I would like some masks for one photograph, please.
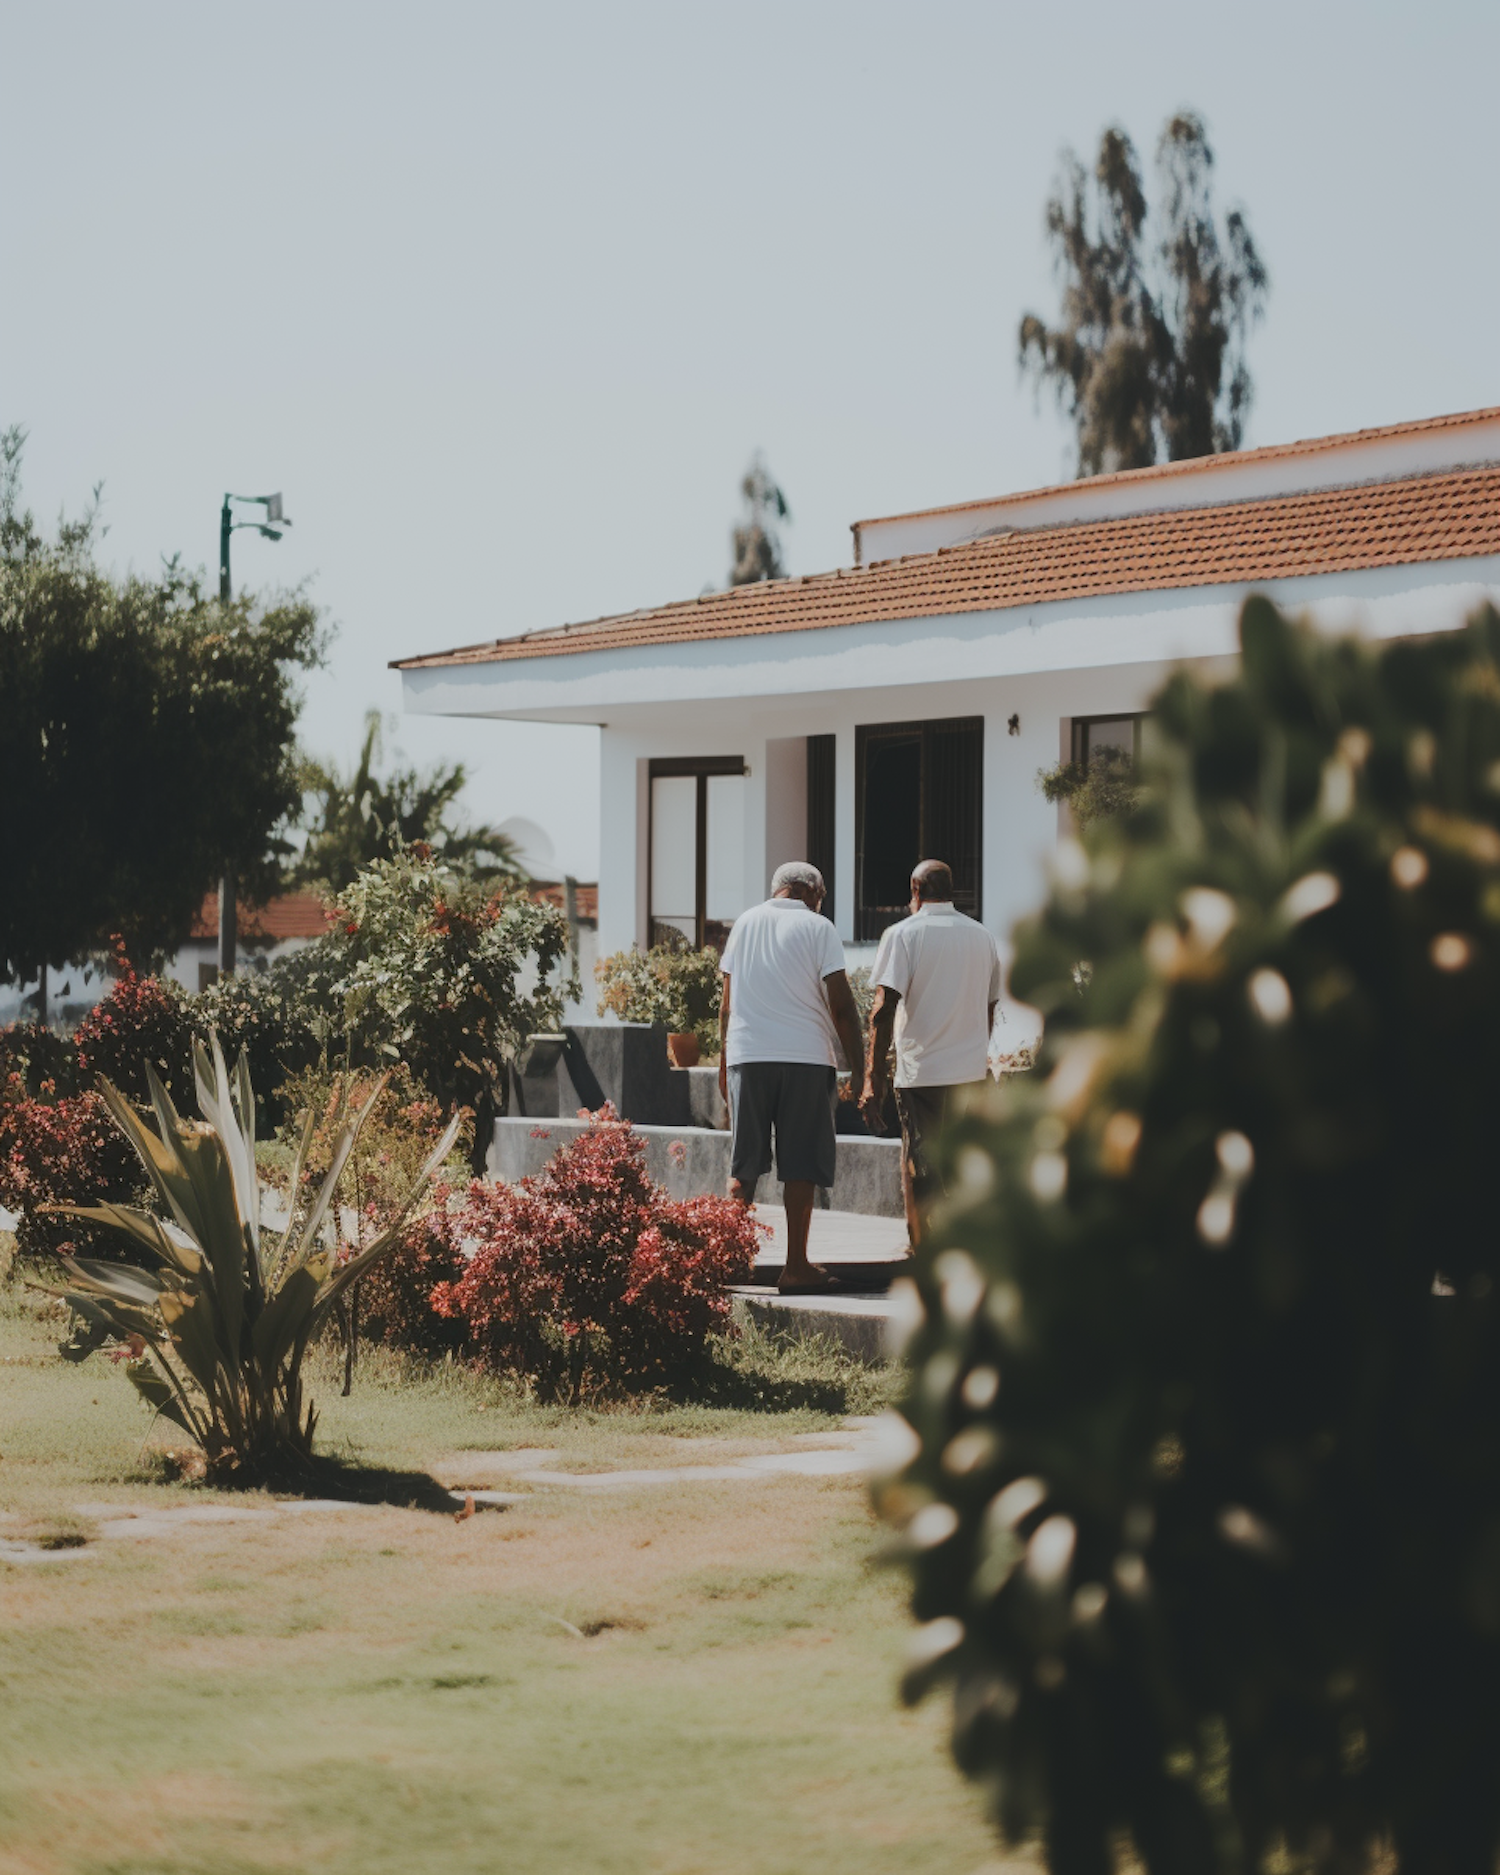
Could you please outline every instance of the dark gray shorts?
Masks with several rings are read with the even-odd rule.
[[[971,1094],[985,1086],[981,1083],[972,1083],[896,1088],[895,1096],[903,1137],[903,1151],[910,1166],[916,1197],[924,1200],[938,1196],[945,1190],[933,1152],[934,1141]]]
[[[732,1140],[732,1176],[749,1189],[772,1167],[772,1134],[774,1129],[776,1173],[781,1182],[806,1181],[827,1188],[834,1183],[836,1167],[835,1105],[837,1097],[837,1075],[834,1067],[807,1063],[753,1062],[727,1068]]]

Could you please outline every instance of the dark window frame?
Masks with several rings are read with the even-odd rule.
[[[979,715],[857,725],[855,732],[855,884],[854,941],[874,941],[905,913],[868,905],[866,898],[866,806],[868,763],[871,747],[883,742],[919,737],[918,851],[912,855],[911,866],[928,857],[943,859],[955,868],[955,904],[979,919],[983,901],[983,855],[985,719]],[[972,820],[972,852],[935,851],[952,845],[932,823],[938,805],[930,791],[932,744],[937,734],[961,733],[974,739],[973,795],[967,809]]]
[[[1112,711],[1084,717],[1071,718],[1070,759],[1076,764],[1086,763],[1089,733],[1094,724],[1105,722],[1130,722],[1132,726],[1132,744],[1128,753],[1132,764],[1138,764],[1140,760],[1142,727],[1150,712]]]
[[[822,914],[832,921],[835,917],[836,825],[836,772],[837,738],[835,733],[808,736],[806,743],[807,768],[806,805],[806,854],[808,861],[821,872],[826,886]]]
[[[695,778],[697,783],[695,807],[695,865],[694,948],[703,949],[706,941],[707,865],[707,781],[712,776],[744,776],[750,772],[742,754],[729,756],[674,757],[650,758],[648,765],[647,811],[647,946],[656,943],[656,921],[652,895],[655,826],[653,782],[660,778]]]

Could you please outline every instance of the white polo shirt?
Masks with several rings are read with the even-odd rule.
[[[887,929],[881,941],[873,973],[874,984],[896,991],[901,998],[895,1022],[896,1087],[959,1085],[985,1078],[990,1034],[987,1009],[1001,996],[1001,964],[995,940],[989,930],[948,903],[932,903]]]
[[[794,898],[772,898],[750,908],[734,921],[721,960],[721,971],[730,977],[730,1018],[726,1038],[725,1061],[733,1066],[762,1061],[838,1065],[837,1040],[823,979],[846,968],[843,947],[833,923]]]

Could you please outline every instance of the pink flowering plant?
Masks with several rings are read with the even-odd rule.
[[[762,1228],[744,1208],[714,1196],[675,1201],[647,1175],[643,1140],[606,1105],[583,1133],[562,1147],[542,1173],[510,1185],[474,1182],[460,1200],[435,1207],[417,1228],[432,1239],[431,1255],[447,1258],[459,1274],[434,1290],[434,1308],[464,1323],[466,1351],[489,1366],[525,1378],[543,1398],[578,1402],[586,1393],[630,1393],[683,1384],[704,1368],[711,1338],[731,1330],[728,1286],[748,1279]]]
[[[176,1092],[191,1084],[192,1017],[190,1001],[173,980],[137,972],[118,936],[112,946],[116,979],[110,991],[80,1022],[74,1038],[81,1085],[90,1086],[102,1075],[137,1104],[146,1105],[150,1097],[146,1074],[147,1063],[169,1091]]]
[[[28,1259],[50,1251],[113,1255],[111,1235],[92,1222],[50,1213],[45,1207],[86,1196],[118,1203],[135,1201],[144,1183],[134,1152],[112,1122],[103,1098],[93,1090],[76,1095],[58,1095],[54,1081],[42,1082],[34,1099],[28,1093],[20,1071],[12,1071],[0,1087],[0,1203],[20,1218],[16,1249]]]

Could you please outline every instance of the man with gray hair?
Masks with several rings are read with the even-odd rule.
[[[836,1287],[835,1279],[808,1259],[808,1237],[816,1187],[833,1185],[836,1166],[837,1049],[841,1048],[852,1075],[855,1101],[863,1094],[864,1072],[861,1029],[839,939],[832,923],[819,914],[826,888],[818,869],[800,860],[779,866],[772,880],[772,896],[736,919],[721,959],[722,980],[720,1089],[730,1109],[732,1141],[730,1197],[747,1206],[753,1203],[756,1183],[772,1166],[772,1137],[787,1219],[786,1264],[778,1285],[781,1293],[812,1294]]]

